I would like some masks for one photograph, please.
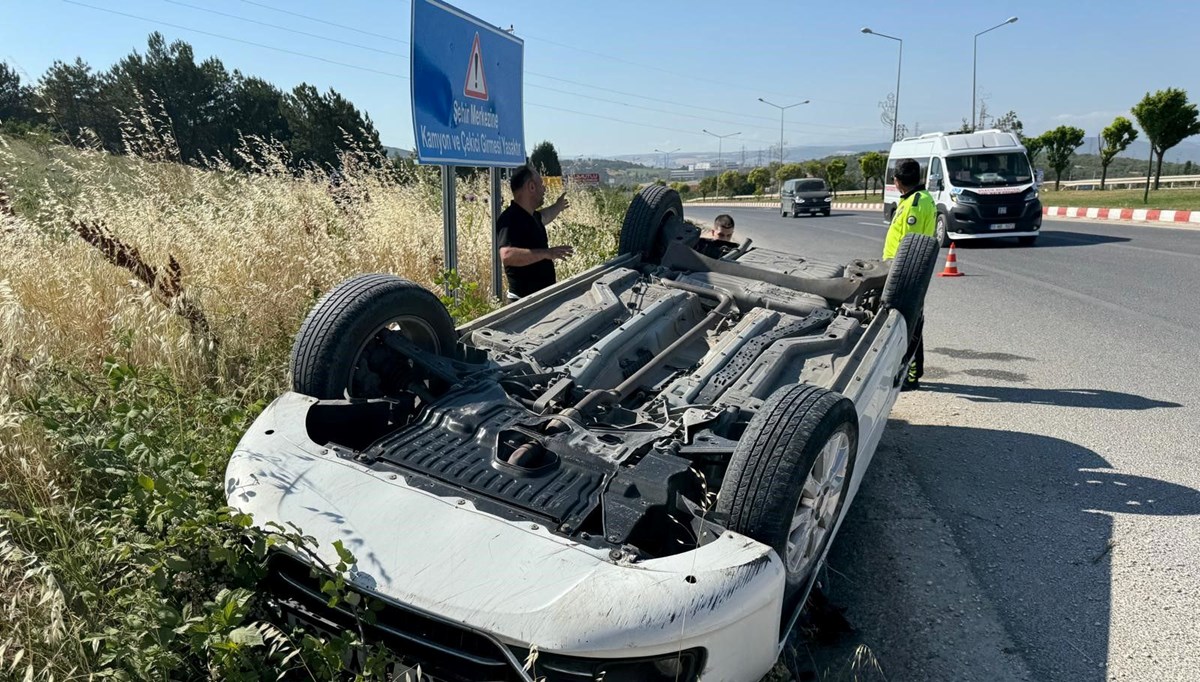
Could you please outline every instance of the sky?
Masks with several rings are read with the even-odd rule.
[[[525,41],[525,130],[527,151],[544,138],[552,141],[563,158],[639,154],[649,163],[660,160],[653,150],[717,151],[718,140],[701,131],[733,135],[720,144],[725,154],[755,153],[779,142],[779,111],[758,101],[759,97],[781,105],[811,100],[786,112],[784,138],[788,146],[875,143],[891,138],[877,106],[895,87],[899,43],[859,32],[863,26],[904,39],[899,105],[901,122],[925,132],[957,128],[971,112],[972,36],[1017,15],[1019,20],[978,37],[978,92],[994,115],[1015,109],[1030,135],[1065,123],[1083,128],[1091,137],[1150,91],[1178,86],[1200,101],[1200,70],[1195,67],[1200,1],[1041,0],[1000,2],[816,2],[807,0],[742,2],[689,1],[457,0],[454,5],[494,25],[510,27]],[[0,56],[35,81],[53,61],[81,58],[101,70],[133,50],[144,51],[151,30],[192,44],[198,59],[217,55],[227,68],[262,77],[287,90],[302,82],[341,92],[372,117],[386,146],[413,147],[412,114],[409,99],[410,1],[393,0],[0,0]]]

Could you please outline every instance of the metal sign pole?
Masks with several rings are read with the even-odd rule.
[[[499,258],[496,230],[495,226],[503,209],[502,204],[503,200],[501,182],[501,170],[495,166],[489,169],[490,176],[491,218],[491,262],[492,284],[492,296],[503,301],[502,265]]]
[[[444,230],[444,270],[457,272],[456,195],[456,179],[454,166],[448,165],[442,165],[442,206]],[[455,292],[447,281],[447,294],[454,296]]]

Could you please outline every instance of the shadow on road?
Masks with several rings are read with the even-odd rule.
[[[1059,230],[1042,230],[1035,248],[1072,247],[1097,245],[1114,243],[1131,242],[1132,238]],[[959,248],[968,247],[975,249],[1002,248],[1017,247],[1017,242],[1015,238],[1009,239],[976,239],[957,242]]]
[[[1117,410],[1143,410],[1159,408],[1174,408],[1183,407],[1179,403],[1157,400],[1134,394],[1094,389],[1046,389],[1016,386],[986,386],[931,382],[922,384],[923,389],[942,393],[953,394],[973,402],[1012,403]]]
[[[874,463],[830,555],[830,564],[846,573],[830,577],[833,601],[848,608],[846,616],[857,630],[831,650],[843,660],[859,643],[869,645],[889,679],[1009,679],[1002,666],[988,670],[1006,656],[1020,655],[1036,680],[1102,681],[1107,677],[1111,599],[1110,553],[1114,550],[1112,513],[1126,513],[1169,516],[1200,515],[1200,491],[1169,482],[1117,472],[1096,452],[1060,438],[1011,431],[908,423],[892,419],[879,454],[882,461]],[[966,561],[971,576],[999,618],[1014,647],[991,653],[970,646],[973,623],[951,609],[965,587],[945,584],[958,561]],[[932,509],[904,495],[914,485],[896,480],[911,477]],[[841,667],[836,660],[817,653],[818,670]],[[939,544],[948,533],[953,539],[955,550]]]

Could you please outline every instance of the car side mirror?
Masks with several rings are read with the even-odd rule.
[[[946,188],[943,180],[940,176],[934,179],[934,186],[936,191],[942,191]]]

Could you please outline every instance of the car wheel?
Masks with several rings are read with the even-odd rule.
[[[891,264],[891,268],[886,279],[881,299],[883,305],[896,310],[904,317],[911,335],[915,333],[923,310],[923,306],[928,286],[935,268],[939,248],[934,238],[925,235],[910,233],[904,237]]]
[[[669,224],[676,221],[682,224],[683,210],[682,201],[676,191],[668,187],[656,185],[652,185],[640,191],[633,199],[624,219],[621,230],[618,249],[618,254],[637,254],[644,259],[659,255],[665,248],[667,237],[666,233]]]
[[[364,274],[342,281],[322,297],[308,314],[296,336],[291,356],[292,390],[320,399],[371,398],[395,395],[405,390],[411,380],[411,362],[387,345],[389,334],[399,334],[419,348],[448,357],[455,356],[457,337],[453,322],[446,308],[434,294],[414,282],[387,274]]]
[[[794,208],[791,214],[793,218],[800,218],[800,213],[796,210]]]
[[[786,596],[789,606],[803,599],[830,540],[842,508],[857,452],[858,424],[853,402],[839,394],[814,385],[794,384],[780,388],[770,396],[749,423],[732,456],[717,501],[717,511],[725,520],[726,527],[773,547],[786,568]]]
[[[826,209],[822,211],[822,213],[825,217],[829,217],[831,214],[831,209]]]
[[[1019,237],[1018,240],[1019,245],[1024,246],[1035,246],[1038,238],[1037,236],[1028,236],[1024,237]]]
[[[947,225],[947,220],[945,214],[939,213],[936,219],[935,238],[939,246],[943,248],[949,246],[949,239]]]

